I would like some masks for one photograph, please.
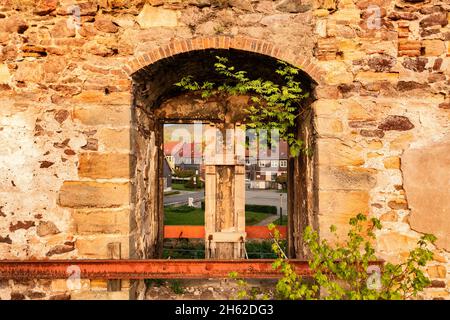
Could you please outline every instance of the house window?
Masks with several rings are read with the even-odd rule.
[[[285,168],[287,167],[287,160],[280,160],[279,165],[280,163],[280,167]]]
[[[259,163],[259,167],[266,167],[267,163],[267,161],[265,160],[260,160]]]
[[[271,160],[271,167],[274,168],[278,168],[279,165],[279,161],[277,160]]]

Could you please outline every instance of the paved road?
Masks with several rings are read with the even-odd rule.
[[[280,193],[275,190],[246,190],[246,204],[253,204],[270,205],[280,207],[280,194],[282,199],[282,203],[283,213],[287,212],[287,193]]]
[[[283,193],[280,193],[274,190],[246,190],[246,204],[250,204],[273,205],[279,207],[280,203],[280,195],[282,195],[282,203],[283,213],[287,213],[287,195]],[[178,203],[180,204],[184,203],[187,204],[189,197],[193,197],[195,201],[204,199],[204,190],[192,192],[193,191],[180,191],[180,194],[172,195],[164,197],[164,204],[167,205]]]
[[[204,192],[203,190],[201,191],[180,191],[180,194],[178,194],[167,196],[164,197],[164,205],[179,204],[188,204],[188,199],[189,197],[193,197],[195,201],[204,199]]]

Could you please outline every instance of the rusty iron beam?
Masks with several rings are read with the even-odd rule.
[[[237,272],[239,277],[246,278],[264,279],[279,278],[281,273],[271,267],[274,260],[266,259],[236,260],[163,260],[153,259],[151,260],[44,260],[40,261],[28,260],[0,260],[0,279],[66,279],[75,271],[79,271],[80,278],[87,279],[101,279],[105,280],[120,279],[193,279],[220,278],[227,278],[231,272]],[[305,276],[311,274],[307,261],[297,260],[290,260],[297,273]]]
[[[190,226],[174,225],[169,226],[164,226],[164,238],[178,238],[201,239],[205,239],[205,230],[204,226]],[[245,230],[247,234],[247,239],[271,239],[272,237],[269,230],[266,226],[247,226]],[[286,226],[278,226],[277,228],[280,232],[280,238],[284,239],[286,238],[287,228]]]

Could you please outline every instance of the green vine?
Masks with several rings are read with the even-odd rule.
[[[376,239],[374,230],[382,227],[378,219],[371,219],[368,228],[362,227],[368,223],[366,216],[360,214],[349,220],[350,228],[346,240],[340,245],[332,245],[326,240],[320,240],[318,233],[309,227],[305,228],[304,239],[311,255],[308,264],[312,274],[308,282],[295,272],[295,268],[290,264],[280,244],[280,235],[274,224],[269,225],[269,230],[273,232],[274,242],[272,248],[278,257],[273,264],[273,268],[279,270],[282,275],[274,290],[265,292],[249,290],[246,282],[238,277],[237,273],[230,274],[230,278],[237,279],[240,289],[236,298],[253,299],[269,299],[312,300],[318,299],[335,300],[387,300],[410,299],[415,297],[431,283],[423,270],[427,263],[433,259],[433,253],[428,247],[436,241],[436,236],[428,234],[421,237],[416,248],[410,251],[407,260],[399,264],[387,263],[383,266],[376,266],[377,258],[372,244]],[[329,230],[336,236],[336,229],[333,225]]]
[[[216,57],[217,61],[214,65],[214,72],[217,73],[219,79],[224,79],[217,82],[204,81],[199,83],[191,76],[184,77],[175,85],[185,90],[200,92],[202,98],[206,99],[212,96],[231,95],[250,95],[251,99],[251,103],[245,110],[249,116],[246,120],[247,127],[255,129],[257,133],[266,130],[266,132],[274,129],[278,130],[281,139],[285,140],[289,145],[291,155],[296,156],[301,152],[309,153],[304,141],[298,138],[295,131],[296,127],[297,119],[301,114],[302,107],[301,101],[309,96],[309,92],[304,92],[299,81],[296,80],[296,76],[300,73],[300,69],[291,66],[281,61],[278,62],[279,66],[275,71],[282,79],[281,84],[277,84],[272,81],[259,78],[255,79],[251,79],[248,75],[247,71],[238,70],[233,66],[228,65],[228,59],[223,57]]]

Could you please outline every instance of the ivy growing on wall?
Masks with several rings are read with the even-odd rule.
[[[250,78],[247,71],[239,70],[229,64],[228,58],[216,56],[217,61],[212,71],[216,73],[221,80],[216,82],[207,81],[199,82],[195,80],[192,76],[183,77],[176,85],[184,90],[200,92],[202,97],[206,99],[212,96],[235,95],[249,95],[251,98],[251,104],[244,109],[248,115],[246,122],[247,127],[255,129],[257,133],[263,131],[269,132],[274,129],[278,131],[281,139],[285,140],[289,145],[291,155],[296,156],[301,152],[307,153],[308,149],[303,141],[297,137],[295,130],[296,128],[297,118],[301,116],[303,108],[301,102],[310,95],[302,87],[301,83],[296,78],[301,70],[281,61],[278,62],[278,68],[273,71],[281,77],[281,83],[276,83],[270,80],[260,78],[254,79]]]

